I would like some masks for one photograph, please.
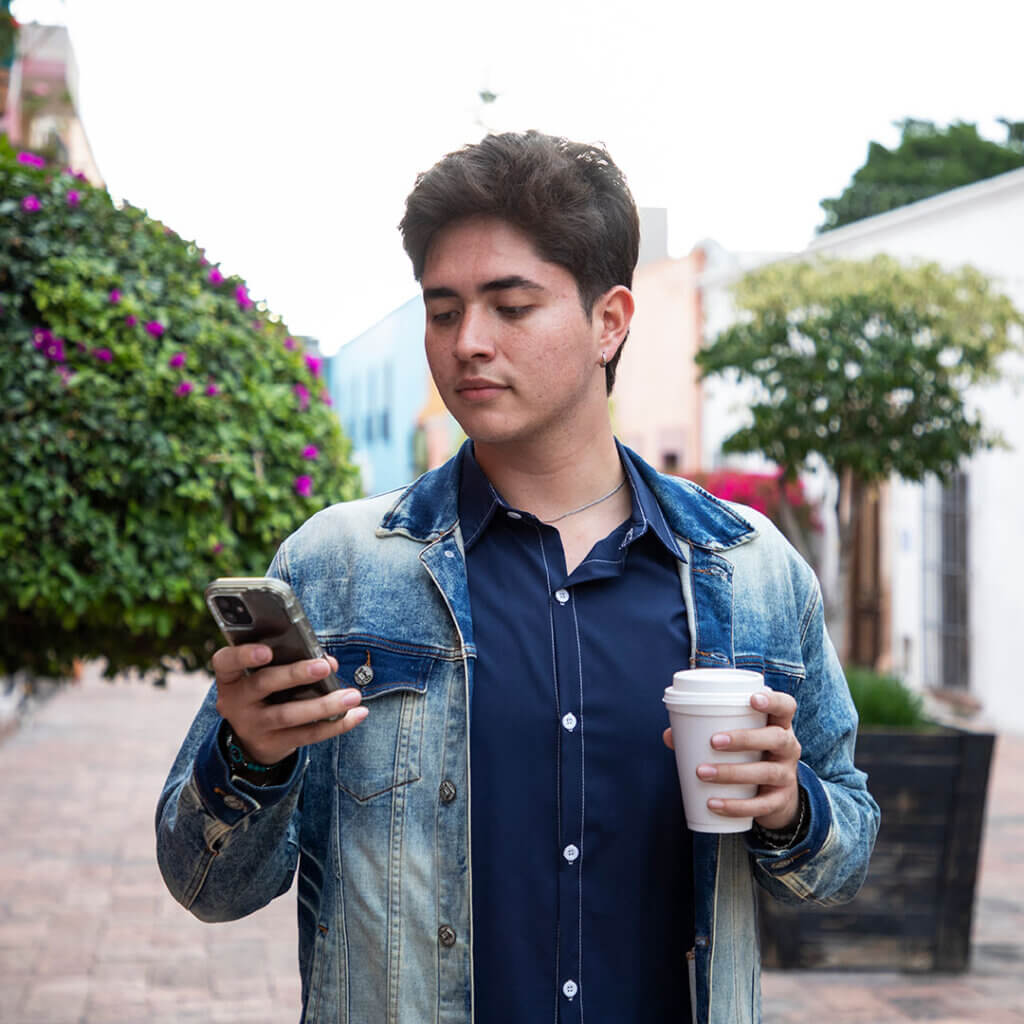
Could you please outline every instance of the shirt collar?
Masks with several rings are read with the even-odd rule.
[[[487,528],[498,510],[514,511],[495,489],[476,460],[472,444],[468,443],[463,447],[459,499],[459,518],[465,549],[469,550]],[[650,530],[675,557],[679,555],[679,549],[653,492],[633,464],[622,445],[616,440],[617,449],[631,492],[632,509],[630,521],[620,546],[626,547]]]

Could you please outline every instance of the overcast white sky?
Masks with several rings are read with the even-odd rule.
[[[417,292],[395,228],[414,177],[447,151],[480,137],[481,88],[500,94],[485,112],[488,127],[499,130],[532,128],[605,143],[628,177],[639,205],[668,207],[672,255],[681,255],[706,236],[734,249],[800,249],[821,221],[820,198],[838,194],[864,158],[869,140],[895,143],[893,122],[904,117],[975,121],[989,138],[1005,137],[995,118],[1024,119],[1024,74],[1021,70],[1024,6],[1020,0],[807,2],[791,0],[688,3],[681,0],[527,0],[487,5],[478,0],[358,2],[231,0],[15,0],[18,20],[68,24],[79,65],[83,121],[108,188],[202,245],[229,272],[240,273],[296,333],[316,336],[329,353]]]

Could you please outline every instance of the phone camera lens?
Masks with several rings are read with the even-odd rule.
[[[253,620],[244,602],[239,597],[222,595],[214,598],[215,603],[223,619],[228,625],[239,626],[252,624]]]

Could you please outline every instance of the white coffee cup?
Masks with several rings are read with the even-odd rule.
[[[748,799],[756,795],[757,785],[705,782],[697,776],[696,769],[700,764],[726,764],[755,762],[761,759],[761,752],[718,750],[711,746],[711,737],[717,733],[765,727],[767,716],[750,705],[751,695],[766,690],[761,673],[729,668],[703,668],[675,672],[672,686],[666,688],[663,699],[668,710],[687,825],[693,831],[711,833],[731,833],[747,831],[752,827],[752,818],[725,817],[710,810],[707,805],[708,798]]]

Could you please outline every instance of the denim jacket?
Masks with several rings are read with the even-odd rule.
[[[340,737],[301,750],[290,779],[262,789],[232,778],[215,739],[220,723],[212,687],[172,767],[157,809],[158,860],[171,894],[203,921],[224,921],[247,915],[289,889],[298,866],[299,956],[304,1024],[469,1024],[473,1020],[470,819],[469,713],[476,655],[458,510],[458,458],[395,493],[334,506],[315,515],[282,545],[269,571],[293,586],[326,650],[338,660],[342,684],[358,686],[370,713],[366,722]],[[878,810],[852,760],[857,718],[826,630],[816,577],[762,515],[717,500],[689,482],[660,475],[626,450],[655,494],[678,541],[681,591],[691,629],[691,667],[735,666],[763,671],[768,686],[793,694],[798,706],[794,727],[803,749],[798,778],[809,799],[810,829],[799,844],[783,851],[753,848],[749,835],[694,834],[695,934],[695,1020],[703,1024],[743,1024],[760,1020],[760,972],[754,883],[786,902],[842,903],[854,897],[864,877],[878,824]]]

